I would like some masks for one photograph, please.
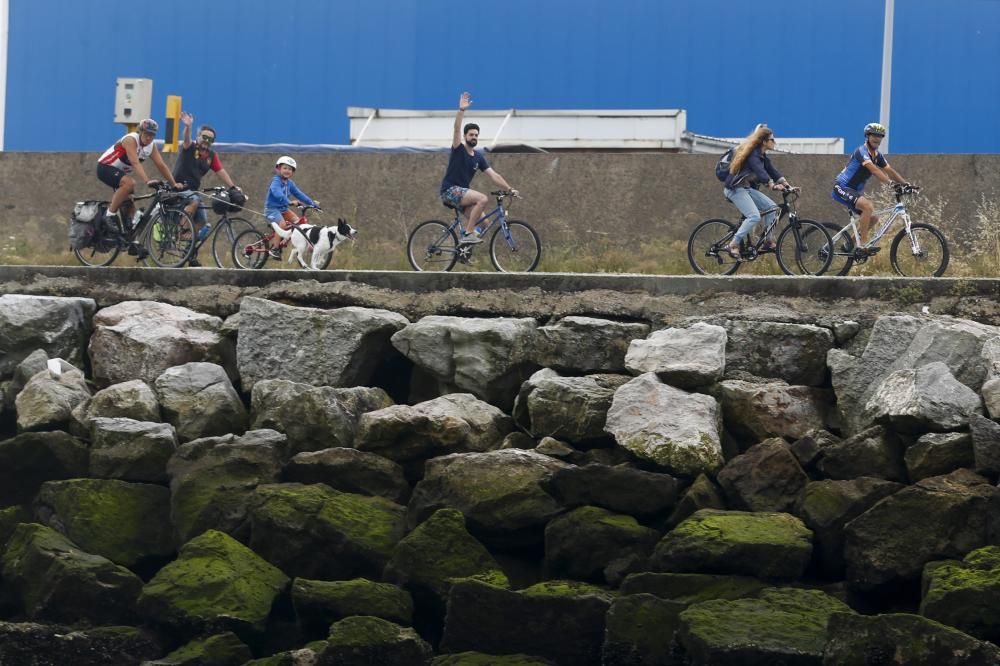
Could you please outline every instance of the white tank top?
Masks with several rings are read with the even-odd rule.
[[[123,144],[124,138],[131,137],[135,140],[137,148],[137,155],[140,162],[145,161],[151,154],[155,146],[155,142],[151,142],[146,146],[141,145],[138,132],[133,132],[125,135],[103,153],[99,159],[99,163],[108,165],[120,169],[126,173],[130,173],[133,169]]]

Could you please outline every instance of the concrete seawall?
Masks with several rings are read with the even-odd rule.
[[[685,240],[694,224],[709,217],[733,217],[734,210],[722,197],[720,184],[713,177],[714,155],[581,153],[575,154],[500,154],[492,157],[493,164],[525,197],[510,213],[535,225],[547,247],[585,252],[591,244],[606,242],[623,245],[649,240]],[[295,155],[300,166],[296,180],[303,190],[321,200],[330,213],[347,217],[360,229],[365,239],[402,245],[410,229],[421,220],[446,218],[448,212],[437,201],[436,194],[447,158],[442,154],[362,154],[328,153]],[[0,182],[5,183],[0,206],[0,223],[5,231],[0,246],[0,261],[10,254],[27,260],[36,253],[62,252],[66,246],[66,222],[75,200],[109,197],[110,191],[95,178],[96,153],[0,153]],[[973,236],[978,202],[1000,196],[1000,155],[902,155],[890,161],[904,176],[924,186],[927,199],[912,206],[913,219],[941,223],[949,240],[961,247]],[[792,182],[805,188],[798,210],[806,218],[842,223],[847,216],[829,197],[832,180],[847,160],[844,156],[777,155],[774,163]],[[248,191],[251,209],[260,210],[275,154],[242,153],[222,156],[227,171]],[[488,191],[489,180],[479,175],[474,185]],[[209,175],[204,186],[220,184]]]

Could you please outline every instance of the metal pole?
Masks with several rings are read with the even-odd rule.
[[[883,46],[881,94],[879,121],[885,127],[890,127],[891,83],[894,12],[894,0],[885,0],[885,12]],[[880,152],[889,153],[889,138],[887,134],[880,147]]]
[[[9,0],[0,0],[0,151],[4,150],[6,103],[7,58],[8,52],[9,14]]]

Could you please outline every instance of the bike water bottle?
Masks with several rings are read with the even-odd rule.
[[[478,237],[482,235],[482,228],[477,224],[474,229],[475,233]]]
[[[141,211],[137,210],[134,214],[131,222],[131,226],[133,229],[137,227],[141,219],[142,215]]]
[[[203,241],[209,234],[211,230],[211,225],[207,223],[199,230],[197,238],[199,242]]]

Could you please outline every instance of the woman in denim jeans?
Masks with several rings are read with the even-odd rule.
[[[782,190],[790,187],[786,179],[775,169],[766,153],[776,144],[773,131],[761,123],[734,152],[724,190],[725,197],[738,208],[745,218],[727,249],[733,258],[741,260],[740,245],[754,227],[761,222],[761,212],[775,208],[776,203],[756,189],[764,182],[773,190]],[[772,250],[776,247],[773,237],[769,235],[763,249]],[[765,217],[765,223],[770,224],[777,211],[772,209]]]

